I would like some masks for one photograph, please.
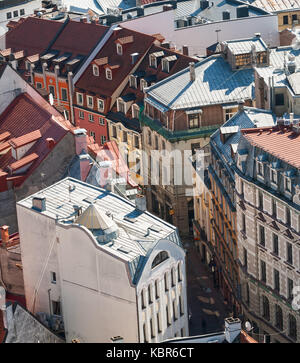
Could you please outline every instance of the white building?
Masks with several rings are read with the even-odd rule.
[[[43,312],[50,315],[61,315],[63,319],[67,342],[77,339],[81,342],[109,342],[112,337],[121,336],[125,342],[158,342],[175,337],[188,336],[185,259],[185,255],[176,228],[145,211],[144,197],[137,198],[136,204],[104,190],[71,178],[67,178],[17,203],[17,209],[21,246],[27,308],[33,313]]]
[[[33,15],[35,10],[42,8],[42,0],[1,0],[0,5],[0,37],[7,31],[6,25],[11,21],[18,21],[22,17],[26,17],[30,15]]]

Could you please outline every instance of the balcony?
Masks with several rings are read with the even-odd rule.
[[[202,137],[208,137],[219,128],[220,125],[216,125],[206,126],[198,128],[178,131],[171,131],[162,125],[160,121],[151,119],[147,116],[141,112],[140,115],[140,121],[142,125],[147,126],[161,135],[169,141],[174,142],[182,140],[186,140],[194,138]]]

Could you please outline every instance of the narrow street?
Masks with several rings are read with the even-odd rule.
[[[190,322],[190,335],[199,335],[223,330],[224,326],[224,319],[230,315],[230,311],[226,308],[222,294],[218,289],[214,288],[213,279],[207,267],[200,261],[200,255],[191,241],[184,244],[187,251],[187,291],[189,308],[192,315]]]

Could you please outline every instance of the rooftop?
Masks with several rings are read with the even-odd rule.
[[[247,100],[252,99],[254,83],[253,69],[242,69],[238,71],[233,71],[221,55],[213,55],[195,65],[195,81],[190,82],[190,72],[188,68],[146,89],[146,94],[166,107],[172,109],[179,109],[218,104],[223,104],[232,102],[236,102],[241,99]]]
[[[180,246],[180,242],[176,227],[171,225],[146,211],[144,212],[138,210],[134,203],[117,195],[100,188],[91,185],[72,178],[65,178],[57,183],[17,203],[19,205],[27,208],[56,220],[65,225],[78,225],[79,220],[76,221],[76,213],[74,213],[74,205],[82,209],[83,215],[93,203],[98,212],[110,219],[116,225],[118,233],[113,235],[110,241],[103,242],[98,238],[106,234],[101,230],[89,228],[89,225],[81,226],[88,229],[93,237],[95,242],[99,247],[129,264],[129,267],[133,281],[136,281],[141,266],[147,258],[147,255],[160,239],[168,239]],[[32,208],[32,202],[34,197],[45,198],[46,204],[45,211],[39,212]]]
[[[248,39],[232,40],[226,41],[226,43],[231,53],[235,55],[242,54],[250,53],[252,49],[252,47],[255,47],[256,52],[263,52],[267,51],[267,47],[268,48],[266,44],[260,36],[259,36]]]
[[[246,129],[241,131],[246,140],[252,145],[259,148],[281,160],[294,167],[300,168],[300,135],[296,133],[289,127],[266,127],[268,128],[252,129]]]
[[[265,10],[269,12],[278,12],[286,10],[291,10],[295,9],[295,10],[300,8],[300,0],[275,0],[277,1],[271,0],[256,0],[252,1],[250,0],[251,5],[253,5]]]

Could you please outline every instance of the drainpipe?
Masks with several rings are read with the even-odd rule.
[[[44,89],[47,89],[46,80],[46,72],[47,64],[46,62],[42,64],[43,75],[44,83]]]
[[[54,69],[55,73],[56,88],[57,92],[56,91],[57,95],[57,100],[59,106],[61,104],[60,99],[59,87],[58,78],[60,68],[59,65],[55,65]]]
[[[49,309],[50,315],[52,315],[51,300],[50,295],[51,289],[48,289],[48,293],[49,305]]]
[[[71,121],[74,126],[75,124],[74,116],[73,101],[73,91],[74,87],[73,80],[73,74],[72,72],[68,72],[68,77],[69,93],[69,97],[70,111]]]

